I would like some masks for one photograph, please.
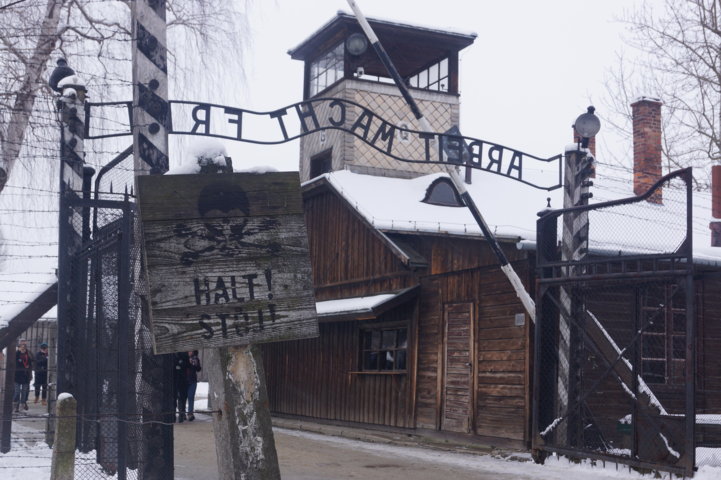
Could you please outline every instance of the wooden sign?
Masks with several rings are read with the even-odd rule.
[[[166,353],[204,348],[278,341],[318,336],[318,331],[307,237],[297,172],[256,174],[245,173],[150,176],[138,176],[138,201],[142,223],[155,353]]]

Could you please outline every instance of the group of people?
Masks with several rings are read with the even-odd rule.
[[[191,421],[195,420],[194,411],[194,402],[198,379],[198,374],[201,370],[201,366],[197,350],[174,354],[174,382],[176,405],[178,413],[178,422],[181,423],[186,420]]]
[[[24,410],[28,410],[28,400],[30,389],[30,383],[33,378],[34,371],[34,380],[35,403],[38,403],[39,399],[42,398],[42,404],[47,406],[47,382],[48,360],[48,345],[44,342],[39,345],[39,350],[35,356],[29,351],[26,339],[19,339],[15,355],[15,366],[13,407],[15,412],[19,412],[21,407]]]
[[[39,350],[35,355],[29,350],[25,339],[19,339],[15,355],[15,369],[13,406],[15,412],[28,409],[28,401],[31,381],[34,377],[35,404],[41,399],[43,405],[47,405],[48,344],[44,342],[39,345]],[[178,413],[178,423],[195,420],[194,411],[194,402],[198,379],[198,373],[202,370],[197,350],[174,354],[174,382],[176,406]]]

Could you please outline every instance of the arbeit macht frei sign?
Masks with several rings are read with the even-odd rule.
[[[207,136],[229,140],[262,144],[276,144],[288,142],[303,136],[329,129],[339,130],[355,135],[382,154],[402,162],[419,163],[453,164],[481,170],[513,179],[538,189],[551,190],[561,187],[561,155],[542,158],[491,142],[461,135],[457,128],[441,133],[422,132],[394,125],[369,109],[352,101],[336,98],[314,98],[270,112],[256,112],[234,107],[192,101],[170,101],[165,120],[170,134]],[[131,132],[122,128],[117,131],[109,131],[105,123],[99,130],[92,118],[118,118],[118,125],[123,125],[122,117],[128,114],[117,111],[118,102],[106,103],[88,103],[86,138],[95,139],[127,135]],[[405,138],[410,145],[400,149],[396,137]],[[409,157],[403,152],[411,149],[422,153],[417,157]]]
[[[318,331],[306,230],[303,213],[298,172],[279,172],[259,174],[246,173],[146,176],[138,177],[138,202],[142,224],[155,353],[167,353],[195,349],[278,341],[318,336]]]

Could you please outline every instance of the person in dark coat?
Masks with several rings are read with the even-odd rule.
[[[14,411],[18,413],[21,406],[24,410],[28,410],[27,399],[28,399],[30,382],[32,378],[33,364],[33,356],[27,348],[27,344],[25,339],[20,339],[16,352],[15,376],[14,380],[15,386],[13,401]]]
[[[186,370],[187,384],[187,401],[188,407],[187,411],[188,415],[187,416],[188,421],[192,421],[195,419],[194,414],[194,399],[198,382],[198,378],[197,374],[202,370],[197,350],[187,352],[189,360],[188,366]]]
[[[174,353],[174,382],[176,406],[178,413],[178,423],[183,423],[186,419],[186,413],[185,409],[188,393],[187,371],[189,363],[189,357],[187,352]]]
[[[40,349],[35,356],[35,371],[34,388],[35,396],[34,403],[37,404],[41,396],[42,399],[42,405],[47,405],[47,383],[48,361],[48,344],[44,342],[40,344]]]

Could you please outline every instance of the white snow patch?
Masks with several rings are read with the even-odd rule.
[[[206,137],[202,137],[194,140],[186,150],[182,163],[178,166],[170,169],[166,174],[167,175],[195,174],[200,172],[200,167],[212,164],[226,165],[226,160],[227,152],[223,143],[217,139]]]
[[[257,166],[246,169],[233,170],[237,172],[248,173],[255,173],[259,174],[266,173],[278,172],[277,168],[267,165],[263,166]]]
[[[677,458],[680,458],[680,454],[674,449],[671,447],[665,435],[661,433],[659,433],[659,435],[662,439],[664,442],[666,447],[670,454]]]
[[[361,215],[380,231],[441,233],[481,238],[482,233],[468,208],[433,205],[422,202],[430,185],[440,178],[450,178],[444,173],[437,173],[409,179],[365,175],[343,170],[329,173],[308,181],[305,185],[326,180]],[[589,250],[616,255],[675,251],[685,236],[685,222],[681,213],[683,205],[671,199],[670,192],[667,203],[660,205],[642,202],[620,208],[595,211],[591,223]],[[537,213],[547,207],[547,199],[551,198],[551,208],[558,209],[563,207],[562,188],[550,192],[533,188],[511,179],[478,172],[465,187],[480,209],[489,228],[498,238],[535,246]],[[694,192],[693,196],[695,212],[703,212],[694,215],[694,258],[707,263],[721,265],[721,248],[710,247],[710,231],[708,224],[710,217],[710,195],[706,192]],[[591,190],[598,201],[613,200],[633,196],[631,178],[622,182],[616,177],[598,175]],[[547,175],[554,168],[550,167],[534,173]]]
[[[333,313],[349,312],[361,310],[369,310],[378,305],[394,297],[394,294],[382,294],[372,296],[351,298],[318,302],[316,304],[316,310],[319,315],[325,315]]]
[[[549,457],[543,465],[478,454],[470,454],[432,450],[421,448],[372,443],[275,427],[275,430],[285,435],[308,439],[328,444],[329,449],[341,445],[359,452],[363,451],[391,459],[402,458],[467,470],[479,474],[479,478],[532,478],[538,480],[567,480],[571,478],[581,478],[585,480],[620,479],[651,479],[620,465],[610,462],[595,462],[588,460],[575,463],[559,457]],[[513,456],[523,457],[525,453]]]
[[[84,86],[85,82],[80,79],[77,75],[71,75],[61,79],[57,84],[58,88],[62,88],[68,86],[74,86],[72,87],[80,86]]]
[[[626,382],[621,381],[621,385],[624,390],[629,396],[635,400],[637,399],[636,395],[635,395],[625,383]]]
[[[58,281],[54,271],[57,265],[55,258],[38,258],[32,259],[22,259],[8,262],[7,267],[0,272],[0,289],[6,297],[0,300],[0,328],[8,327],[9,321],[14,318],[42,293]]]
[[[558,417],[541,432],[540,433],[541,437],[546,435],[551,431],[562,421],[562,417]]]

